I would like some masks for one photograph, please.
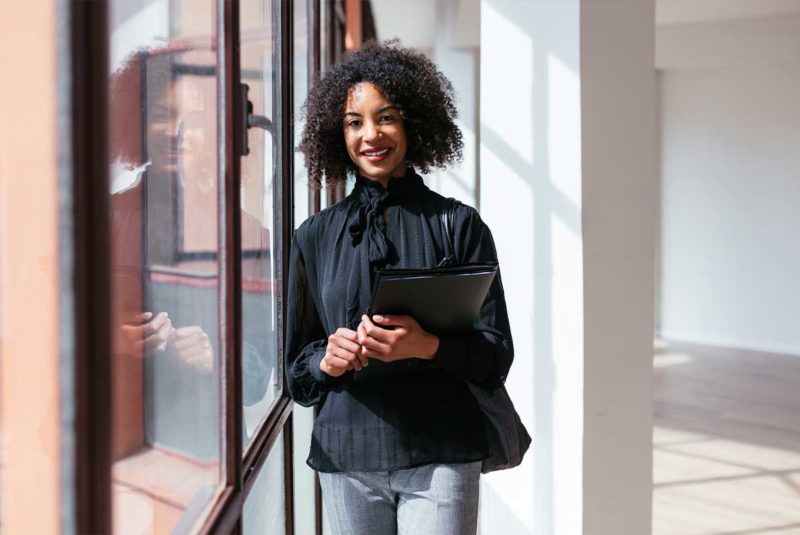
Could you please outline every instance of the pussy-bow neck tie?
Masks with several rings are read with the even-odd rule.
[[[420,194],[425,187],[423,180],[410,166],[403,177],[391,177],[386,189],[380,183],[360,175],[357,176],[354,193],[360,204],[348,227],[352,244],[357,245],[366,238],[366,243],[369,263],[375,265],[385,263],[388,255],[388,246],[385,234],[385,223],[382,210],[388,205],[411,199]]]
[[[354,264],[348,276],[347,293],[347,327],[355,331],[360,321],[361,315],[367,312],[371,296],[371,290],[374,279],[374,270],[385,266],[389,255],[389,246],[385,233],[386,224],[383,215],[384,208],[389,205],[405,203],[421,198],[427,188],[422,179],[410,166],[403,177],[391,177],[386,188],[378,182],[359,175],[353,191],[356,201],[356,210],[350,217],[348,228],[352,243],[358,250],[354,258]]]

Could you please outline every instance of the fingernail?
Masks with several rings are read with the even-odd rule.
[[[383,316],[379,315],[374,315],[373,318],[373,320],[381,322],[384,320]]]

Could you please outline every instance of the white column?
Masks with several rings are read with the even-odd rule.
[[[656,98],[654,56],[654,1],[625,0],[581,1],[581,49],[584,264],[584,475],[584,534],[590,535],[650,533],[652,493],[652,374],[656,220],[658,216]]]
[[[655,156],[653,37],[653,0],[635,3],[631,0],[481,0],[480,167],[480,210],[496,237],[517,355],[507,386],[533,438],[532,450],[522,467],[483,478],[481,513],[481,533],[556,535],[590,534],[641,535],[650,531],[651,453],[651,386],[653,291],[653,240],[656,177]]]

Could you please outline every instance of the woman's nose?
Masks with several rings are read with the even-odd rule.
[[[364,139],[368,141],[371,140],[376,140],[380,135],[380,131],[374,123],[369,122],[365,124]]]

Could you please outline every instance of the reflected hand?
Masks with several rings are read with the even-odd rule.
[[[425,331],[411,315],[374,315],[371,320],[367,315],[363,315],[358,328],[358,340],[362,347],[362,355],[386,362],[415,358],[430,360],[434,358],[439,346],[439,340],[438,336]]]
[[[214,352],[208,336],[200,326],[189,326],[174,329],[169,339],[169,346],[179,361],[184,364],[192,367],[199,372],[205,374],[211,374],[214,368]]]
[[[173,329],[172,324],[166,312],[162,312],[154,316],[152,312],[143,312],[135,317],[134,322],[122,324],[121,331],[127,342],[126,345],[132,354],[142,354],[146,356],[163,352],[166,348],[167,342]]]

